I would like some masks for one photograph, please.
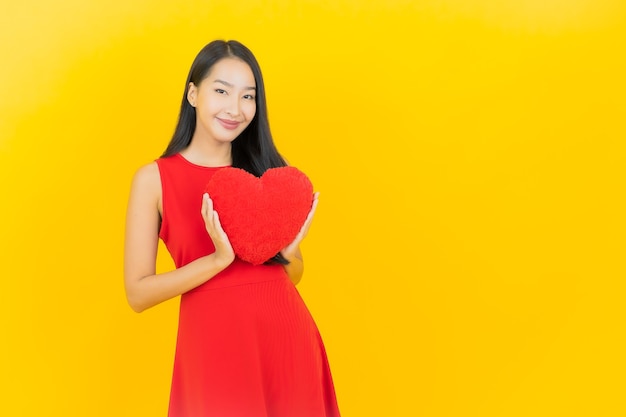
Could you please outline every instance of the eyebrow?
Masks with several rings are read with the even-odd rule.
[[[214,80],[215,83],[219,83],[231,88],[235,86],[234,85],[226,81],[218,79]],[[256,90],[256,87],[252,86],[247,86],[249,87],[244,87],[244,90]]]

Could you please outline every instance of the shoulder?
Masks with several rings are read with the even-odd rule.
[[[148,185],[156,183],[160,183],[160,177],[159,168],[157,163],[158,162],[154,161],[150,163],[140,167],[135,173],[133,179],[134,183],[138,182],[144,185]]]
[[[156,161],[155,161],[140,167],[134,174],[132,182],[132,191],[150,194],[157,197],[160,193],[161,185],[160,173],[158,165]]]

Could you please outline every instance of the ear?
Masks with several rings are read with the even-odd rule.
[[[187,99],[191,106],[195,108],[196,106],[197,92],[197,88],[193,82],[191,82],[190,81],[187,95]]]

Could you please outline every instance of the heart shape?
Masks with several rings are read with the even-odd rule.
[[[221,224],[229,239],[235,253],[239,258],[255,265],[263,264],[294,240],[305,221],[313,203],[313,186],[308,177],[295,167],[282,167],[269,169],[259,178],[240,168],[227,167],[216,172],[209,181],[205,190],[210,195],[220,219]]]

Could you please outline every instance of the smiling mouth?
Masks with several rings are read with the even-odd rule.
[[[217,119],[222,126],[227,129],[232,130],[236,129],[240,124],[240,122],[235,121],[231,121],[218,118]]]

